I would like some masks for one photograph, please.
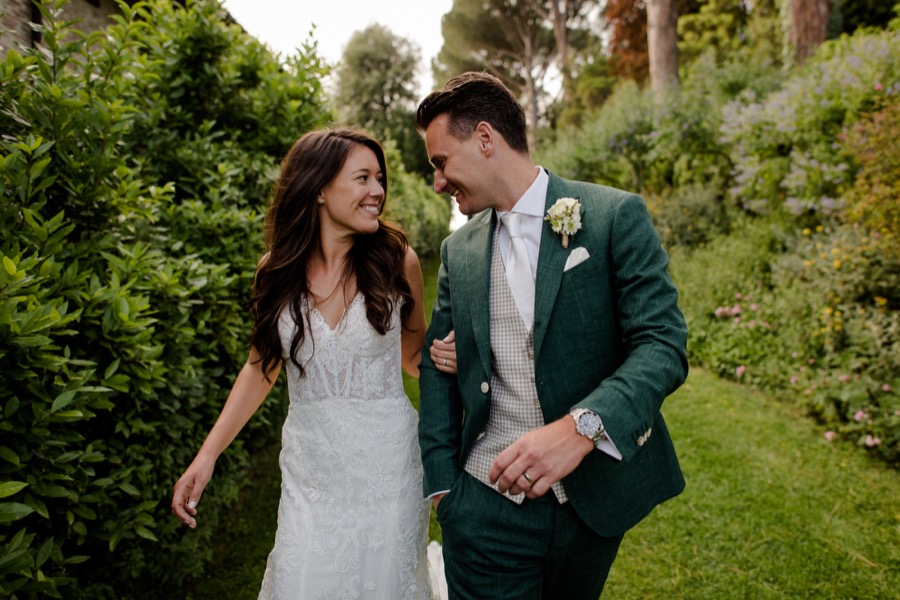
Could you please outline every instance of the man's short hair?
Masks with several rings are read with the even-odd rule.
[[[508,145],[515,151],[528,154],[525,112],[509,88],[498,78],[483,72],[467,72],[449,80],[442,90],[432,92],[419,104],[416,117],[417,130],[424,132],[433,120],[443,114],[447,114],[449,133],[462,142],[471,136],[479,122],[484,121],[488,123],[502,135]]]

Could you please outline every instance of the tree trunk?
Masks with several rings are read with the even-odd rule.
[[[790,0],[790,15],[789,38],[790,45],[794,52],[794,57],[798,65],[802,63],[813,54],[819,45],[824,42],[827,36],[828,24],[830,16],[830,0]]]
[[[562,89],[563,93],[563,101],[566,102],[571,98],[572,92],[572,71],[569,56],[569,47],[567,23],[567,11],[566,7],[560,8],[560,0],[551,0],[550,4],[551,10],[550,17],[552,23],[557,52],[557,62],[563,81]]]
[[[647,0],[647,6],[649,70],[651,88],[654,92],[659,93],[676,85],[678,81],[677,28],[677,15],[674,0]]]

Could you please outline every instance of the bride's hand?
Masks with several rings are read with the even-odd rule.
[[[435,366],[439,371],[450,374],[457,374],[457,358],[455,344],[455,334],[452,330],[443,340],[435,339],[430,349],[430,356]]]
[[[191,528],[196,528],[197,523],[195,518],[197,514],[196,507],[208,482],[211,478],[216,461],[207,461],[198,456],[175,484],[171,508],[173,513],[183,522]]]

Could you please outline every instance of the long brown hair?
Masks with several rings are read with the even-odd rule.
[[[320,244],[320,221],[316,201],[318,195],[339,173],[351,151],[359,145],[373,150],[383,174],[381,183],[385,191],[379,214],[383,211],[387,197],[387,169],[383,149],[377,141],[356,130],[341,128],[312,131],[296,141],[282,162],[281,169],[265,219],[266,258],[262,260],[256,274],[251,304],[254,321],[250,341],[259,354],[263,372],[267,377],[284,356],[278,329],[279,316],[287,306],[297,327],[290,343],[289,358],[303,374],[304,370],[297,358],[297,351],[305,336],[302,306],[304,296],[308,293],[307,268],[310,257]],[[376,233],[357,235],[347,258],[348,269],[355,275],[357,288],[364,295],[368,322],[382,335],[389,330],[395,301],[402,301],[401,317],[404,324],[415,306],[404,269],[408,240],[400,228],[379,218],[379,227]]]

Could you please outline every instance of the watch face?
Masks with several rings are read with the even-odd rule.
[[[600,426],[600,418],[595,414],[587,412],[580,416],[578,423],[579,425],[578,429],[581,434],[593,437],[597,432]]]

